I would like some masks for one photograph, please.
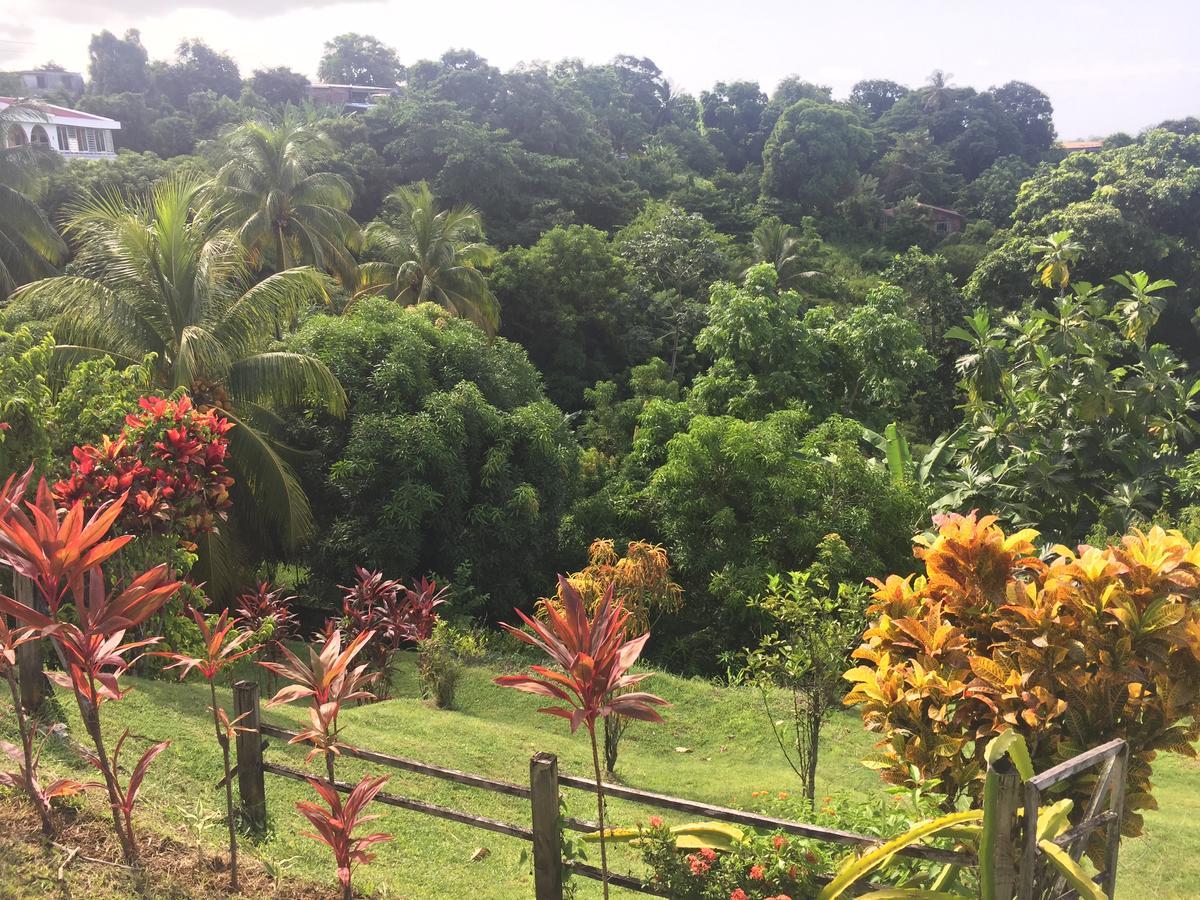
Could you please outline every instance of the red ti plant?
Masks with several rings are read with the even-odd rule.
[[[377,675],[367,673],[367,664],[351,667],[353,660],[373,636],[370,631],[357,635],[343,650],[341,632],[334,629],[320,649],[309,647],[309,664],[305,663],[284,646],[279,647],[285,659],[281,663],[261,661],[260,665],[293,682],[279,690],[269,702],[268,708],[306,698],[310,701],[310,728],[298,734],[289,743],[309,742],[314,746],[308,756],[309,762],[317,753],[324,753],[329,783],[334,781],[334,756],[339,753],[338,728],[337,719],[343,704],[373,696],[365,688]]]
[[[368,632],[374,634],[365,649],[371,669],[377,673],[376,696],[380,701],[389,697],[393,655],[403,641],[407,640],[406,602],[401,596],[404,589],[401,581],[385,579],[381,571],[371,571],[356,565],[356,581],[350,585],[338,585],[344,591],[343,604],[343,620],[349,634],[356,635]]]
[[[410,588],[405,588],[406,598],[404,609],[403,631],[406,639],[418,644],[429,638],[438,619],[436,608],[450,600],[451,589],[447,586],[439,590],[435,582],[423,577]]]
[[[298,599],[294,596],[288,596],[283,588],[272,588],[268,582],[262,580],[252,590],[242,593],[236,600],[235,621],[238,626],[252,633],[254,642],[258,643],[262,658],[273,661],[279,661],[278,647],[288,640],[295,638],[299,631],[299,623],[291,605]],[[269,687],[274,688],[275,673],[269,673]]]
[[[249,631],[236,632],[227,610],[223,611],[212,626],[200,612],[193,608],[189,612],[201,631],[205,655],[197,657],[171,652],[160,654],[174,660],[167,668],[181,668],[180,679],[184,678],[193,670],[199,671],[209,684],[215,735],[223,756],[230,862],[230,886],[235,893],[239,888],[238,879],[237,841],[232,790],[232,777],[230,761],[230,737],[236,730],[237,719],[231,723],[226,712],[218,705],[215,687],[216,678],[224,668],[254,652],[254,648],[242,649],[254,634]]]
[[[128,863],[137,862],[137,845],[131,822],[132,807],[137,790],[122,791],[116,776],[116,759],[110,762],[106,753],[99,715],[101,704],[124,697],[118,680],[135,660],[126,658],[126,653],[157,643],[157,636],[124,643],[127,629],[139,625],[156,612],[179,588],[181,582],[169,580],[167,565],[162,564],[138,576],[120,593],[106,594],[103,572],[97,566],[88,574],[87,585],[74,599],[78,623],[59,621],[0,594],[0,610],[37,629],[54,641],[68,671],[46,673],[53,682],[74,692],[82,719],[98,753],[92,762],[102,772],[109,795],[115,829]],[[146,766],[157,752],[145,759]]]
[[[34,502],[26,502],[23,510],[19,503],[0,504],[0,559],[17,573],[33,581],[51,617],[55,617],[69,589],[77,597],[82,594],[85,574],[111,557],[133,538],[131,534],[107,539],[108,532],[121,514],[127,495],[102,504],[85,522],[83,503],[74,503],[62,517],[45,480],[40,479]]]
[[[361,824],[377,819],[379,815],[362,815],[362,811],[380,791],[388,777],[364,778],[352,789],[344,805],[336,788],[313,778],[306,779],[327,805],[329,809],[304,801],[296,803],[296,807],[312,824],[317,833],[305,835],[327,845],[334,853],[343,900],[352,900],[351,876],[353,864],[368,864],[375,857],[366,850],[370,845],[391,840],[391,835],[379,833],[356,837],[352,833]]]
[[[136,861],[137,853],[132,822],[132,815],[140,789],[152,761],[170,745],[172,741],[168,740],[151,746],[140,758],[134,767],[126,786],[122,788],[119,783],[115,781],[115,794],[114,815],[119,810],[130,847],[133,851],[133,861]],[[120,771],[120,756],[124,743],[130,733],[127,727],[114,747],[111,762],[104,761],[100,756],[89,760],[104,773]]]
[[[573,734],[581,724],[587,728],[591,741],[598,802],[603,891],[608,898],[608,876],[605,840],[605,802],[596,734],[596,720],[615,714],[652,723],[663,719],[653,707],[669,705],[663,699],[642,691],[622,692],[649,677],[653,673],[628,674],[650,636],[648,632],[627,641],[629,615],[620,598],[614,598],[612,584],[603,593],[591,616],[577,590],[563,576],[559,577],[560,610],[547,603],[544,623],[516,611],[529,630],[503,625],[512,635],[544,652],[562,671],[557,671],[538,665],[530,666],[534,675],[508,675],[495,678],[497,684],[561,701],[567,705],[541,708],[541,712],[567,719]]]
[[[70,796],[83,790],[85,785],[70,780],[59,780],[43,789],[36,778],[40,751],[34,749],[35,726],[26,719],[15,674],[17,648],[38,638],[38,630],[31,628],[10,629],[6,616],[0,614],[0,668],[8,684],[14,707],[21,747],[0,741],[0,750],[19,764],[18,772],[0,773],[0,784],[26,791],[41,816],[43,833],[49,835],[54,832],[50,814],[50,802],[53,798]]]
[[[32,750],[32,736],[27,740],[23,733],[22,738],[24,746],[19,748],[5,741],[0,741],[0,750],[17,764],[18,770],[10,772],[0,772],[0,785],[25,791],[33,801],[41,816],[43,832],[48,835],[54,834],[50,816],[52,800],[74,796],[90,788],[104,787],[100,782],[83,782],[73,779],[59,778],[44,787],[39,782],[37,775],[43,743],[36,750]]]

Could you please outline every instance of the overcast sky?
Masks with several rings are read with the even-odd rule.
[[[503,69],[520,62],[577,57],[601,63],[619,52],[652,57],[676,86],[697,93],[717,80],[752,79],[768,90],[789,73],[832,86],[840,97],[861,77],[890,78],[916,87],[937,67],[953,74],[953,83],[984,88],[1015,79],[1031,82],[1051,96],[1060,137],[1067,139],[1136,130],[1167,118],[1200,115],[1200,7],[1195,0],[1019,0],[904,3],[899,0],[759,0],[755,2],[612,0],[584,4],[570,0],[451,0],[447,2],[327,2],[315,0],[0,0],[0,69],[24,68],[51,60],[86,73],[88,39],[94,31],[138,28],[152,58],[168,58],[181,37],[198,37],[235,57],[246,76],[255,68],[284,65],[314,76],[324,40],[346,31],[368,32],[396,48],[403,63],[436,56],[450,47],[470,47]]]

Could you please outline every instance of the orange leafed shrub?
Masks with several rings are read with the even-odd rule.
[[[588,547],[589,565],[582,570],[567,576],[567,581],[581,596],[587,609],[592,611],[611,584],[615,595],[621,598],[630,616],[630,628],[635,631],[647,631],[652,623],[651,619],[658,614],[677,611],[682,605],[682,590],[670,577],[670,566],[666,551],[660,546],[644,541],[629,542],[625,557],[618,553],[612,540],[599,538]],[[556,595],[539,601],[541,605],[552,604],[557,611],[562,609],[561,589]]]
[[[1048,561],[1034,555],[1037,532],[1030,529],[1006,536],[993,517],[972,514],[937,517],[938,535],[929,543],[919,540],[915,555],[924,562],[925,575],[876,581],[871,623],[853,657],[863,662],[844,676],[854,685],[844,702],[860,707],[867,729],[882,735],[880,768],[885,781],[896,784],[936,780],[949,805],[965,796],[975,800],[982,784],[984,749],[990,737],[1012,728],[1025,736],[1037,768],[1042,769],[1111,738],[1124,737],[1130,745],[1126,833],[1141,832],[1140,809],[1153,808],[1150,765],[1160,750],[1195,756],[1194,742],[1200,735],[1200,551],[1176,531],[1134,531],[1112,547],[1054,547]]]

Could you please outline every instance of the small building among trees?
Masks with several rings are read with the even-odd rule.
[[[16,106],[8,115],[0,137],[0,146],[9,147],[28,145],[41,146],[54,150],[65,157],[93,159],[115,158],[116,152],[114,133],[121,128],[121,122],[105,117],[54,105],[22,101],[10,97],[0,97],[0,112]]]
[[[963,230],[966,220],[965,216],[953,210],[917,202],[914,206],[926,215],[930,232],[940,237],[959,232]],[[898,207],[891,207],[883,210],[883,217],[881,223],[882,229],[886,230],[891,224],[896,215]]]

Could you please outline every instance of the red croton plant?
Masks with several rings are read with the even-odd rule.
[[[561,701],[567,705],[543,707],[538,711],[568,720],[573,734],[583,724],[590,735],[598,802],[603,891],[608,897],[608,877],[605,836],[605,803],[595,724],[597,720],[614,714],[649,722],[663,721],[655,706],[669,705],[657,696],[639,691],[627,691],[653,673],[627,674],[640,655],[650,635],[648,631],[637,638],[628,639],[629,614],[610,583],[590,614],[582,598],[566,578],[560,576],[558,594],[562,608],[546,604],[544,622],[516,610],[526,629],[503,625],[513,636],[545,653],[562,671],[538,665],[531,666],[532,675],[508,675],[495,678],[497,684]]]
[[[132,824],[132,810],[146,766],[169,742],[151,747],[134,767],[134,776],[124,788],[119,784],[116,753],[109,759],[100,725],[101,705],[124,696],[118,680],[133,661],[128,655],[158,641],[155,636],[126,642],[127,631],[146,621],[180,588],[180,582],[172,580],[165,563],[139,574],[124,587],[108,591],[101,566],[130,540],[132,536],[108,537],[109,531],[122,512],[127,496],[103,504],[88,518],[81,502],[60,510],[43,478],[33,501],[0,503],[0,560],[18,574],[34,581],[39,609],[0,594],[0,611],[53,641],[65,669],[48,675],[56,683],[74,692],[82,719],[97,752],[90,761],[101,771],[109,797],[114,826],[127,862],[137,862],[137,846]],[[64,604],[69,601],[74,610],[70,619],[65,615]]]
[[[89,445],[74,448],[70,476],[54,485],[55,496],[67,506],[80,501],[89,510],[126,492],[130,498],[117,525],[122,532],[136,534],[175,534],[185,539],[214,530],[231,508],[229,490],[233,483],[225,464],[228,447],[227,433],[234,425],[214,411],[198,411],[186,395],[174,400],[151,396],[139,399],[139,411],[126,417],[124,429],[118,439],[104,438],[100,447]]]

